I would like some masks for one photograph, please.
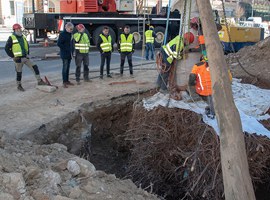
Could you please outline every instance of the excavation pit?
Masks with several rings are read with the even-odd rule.
[[[31,134],[25,137],[41,144],[61,143],[68,147],[68,151],[89,160],[98,169],[110,174],[114,174],[120,178],[131,178],[136,185],[155,193],[167,200],[180,199],[224,199],[219,152],[219,140],[213,129],[202,122],[201,117],[194,112],[180,109],[159,107],[151,111],[144,110],[140,102],[141,98],[150,94],[146,93],[142,95],[128,95],[113,99],[109,101],[82,105],[80,109],[56,121],[41,126]],[[257,199],[264,200],[269,198],[270,176],[270,143],[268,138],[251,135],[246,135],[246,143],[248,147],[249,163],[252,170],[252,176],[257,193]],[[263,166],[258,168],[259,164]]]

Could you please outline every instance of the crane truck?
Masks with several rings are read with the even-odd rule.
[[[152,14],[133,14],[136,0],[60,0],[60,13],[26,13],[23,17],[23,25],[26,30],[32,30],[36,32],[36,38],[46,38],[48,33],[53,32],[57,33],[63,29],[66,22],[71,22],[75,25],[80,24],[84,24],[91,37],[91,43],[95,45],[97,43],[98,37],[105,25],[109,27],[113,42],[117,41],[118,37],[122,32],[123,25],[130,25],[131,34],[132,32],[136,43],[135,48],[141,48],[143,39],[143,30],[147,30],[147,25],[153,25],[157,36],[155,39],[155,46],[158,47],[162,45],[165,35],[165,31],[167,19],[167,10],[166,8],[158,14],[152,10]],[[170,12],[169,17],[168,39],[172,38],[178,34],[180,25],[180,14],[178,10],[173,12]]]

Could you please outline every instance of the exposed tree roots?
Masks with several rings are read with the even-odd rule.
[[[202,122],[201,117],[197,114],[187,110],[172,108],[159,107],[151,111],[147,111],[140,106],[133,110],[133,115],[130,122],[130,127],[124,136],[119,136],[119,139],[124,140],[131,148],[131,154],[128,174],[133,177],[134,182],[151,191],[160,194],[167,199],[211,199],[215,200],[224,198],[224,192],[222,180],[222,175],[220,159],[220,151],[219,138],[211,127]],[[246,134],[245,136],[249,166],[252,179],[254,186],[263,183],[270,183],[270,140],[266,137],[255,135]]]

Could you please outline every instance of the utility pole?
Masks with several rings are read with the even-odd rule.
[[[254,4],[254,0],[252,0],[252,4],[251,7],[252,5],[252,10],[251,17],[255,16],[254,15],[254,9],[253,8]]]
[[[32,13],[35,14],[35,0],[32,0]],[[34,29],[33,36],[34,43],[38,42],[36,40],[36,36],[37,32],[36,29]]]
[[[221,159],[225,196],[226,200],[255,200],[255,196],[250,176],[243,132],[239,113],[234,103],[231,87],[229,79],[227,66],[220,41],[217,32],[216,25],[213,18],[211,5],[209,0],[197,0],[198,7],[202,24],[205,40],[211,75],[214,105],[220,132],[220,143]]]

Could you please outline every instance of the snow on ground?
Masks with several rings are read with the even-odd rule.
[[[259,120],[268,119],[270,118],[269,114],[265,114],[270,107],[270,90],[261,89],[253,85],[240,83],[241,80],[237,79],[233,79],[232,88],[235,103],[238,110],[240,114],[242,125],[243,131],[250,133],[256,133],[261,135],[265,135],[270,138],[270,131],[265,128],[262,124],[258,122]],[[165,107],[174,108],[180,108],[190,110],[202,115],[204,122],[213,127],[218,134],[220,133],[216,119],[210,119],[205,115],[204,110],[207,105],[204,101],[194,102],[185,102],[190,97],[184,96],[184,100],[180,101],[169,99],[169,94],[165,95],[161,93],[158,93],[153,96],[147,99],[143,99],[144,106],[148,111],[160,105]]]

